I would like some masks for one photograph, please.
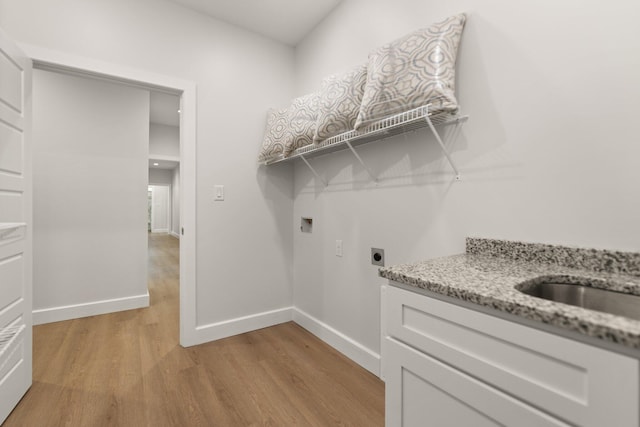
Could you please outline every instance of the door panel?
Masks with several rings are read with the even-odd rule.
[[[22,133],[2,122],[0,122],[0,171],[11,174],[11,173],[21,175],[23,166]]]
[[[24,280],[24,268],[23,255],[19,254],[5,259],[0,259],[0,277],[2,277],[2,282],[0,282],[0,307],[7,307],[9,306],[23,297],[23,290],[21,285]],[[5,326],[0,324],[0,327]]]
[[[11,40],[0,29],[0,424],[4,421],[32,383],[32,298],[31,294],[32,268],[31,254],[32,248],[32,213],[30,146],[31,61],[23,55]]]
[[[387,380],[385,385],[386,401],[386,426],[414,427],[430,425],[448,427],[470,426],[569,427],[569,424],[557,419],[501,390],[479,380],[392,338],[387,338]]]
[[[0,50],[0,75],[3,77],[0,81],[0,101],[17,112],[22,114],[23,106],[23,87],[22,83],[24,67],[20,66],[21,61],[19,57],[14,57],[8,48]]]
[[[3,358],[4,360],[0,368],[0,378],[5,378],[10,372],[20,368],[24,358],[24,341],[22,337],[24,333],[24,326],[14,326],[15,333],[12,336],[12,342],[8,342],[4,345],[8,347],[7,356]]]
[[[23,222],[24,214],[24,207],[23,192],[13,191],[5,191],[0,189],[0,222],[4,223],[8,222],[10,223]]]

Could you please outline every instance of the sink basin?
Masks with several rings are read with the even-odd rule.
[[[550,282],[546,282],[524,287],[518,290],[523,293],[536,297],[589,309],[640,320],[640,296],[575,284],[571,284]]]

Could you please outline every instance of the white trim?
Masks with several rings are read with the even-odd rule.
[[[131,85],[136,85],[143,88],[162,91],[173,94],[178,94],[190,86],[196,86],[193,82],[144,70],[133,68],[119,64],[112,63],[33,45],[23,43],[18,44],[34,62],[36,68],[77,75],[90,76],[100,79],[117,80],[124,84]]]
[[[180,235],[177,233],[173,231],[170,231],[168,234],[175,238],[180,239]]]
[[[299,325],[353,361],[377,376],[380,374],[380,355],[365,347],[351,338],[295,307],[288,307],[210,324],[196,327],[196,341],[192,345],[200,344],[284,323],[292,320]]]
[[[196,345],[252,331],[284,323],[292,320],[292,306],[286,308],[278,309],[215,323],[199,326],[196,329],[196,341],[191,344]]]
[[[149,156],[149,160],[171,161],[180,162],[180,157],[178,156],[174,156],[155,154],[151,154],[150,152]]]
[[[380,291],[381,295],[380,326],[380,374],[379,376],[382,381],[385,381],[387,374],[387,366],[388,360],[387,356],[388,352],[386,339],[388,335],[387,328],[387,319],[388,315],[387,312],[388,308],[387,301],[387,285],[382,285]]]
[[[71,74],[76,73],[119,81],[125,84],[131,84],[175,94],[181,93],[180,138],[181,188],[180,194],[181,226],[184,230],[180,246],[180,344],[184,346],[192,345],[197,342],[196,269],[196,145],[197,88],[194,82],[111,63],[96,60],[27,44],[19,45],[39,68],[51,69]]]
[[[197,250],[196,245],[197,236],[196,207],[197,198],[196,193],[196,133],[197,129],[196,114],[197,99],[196,86],[193,82],[184,86],[180,102],[181,108],[180,121],[180,203],[180,327],[180,345],[185,346],[193,345],[197,340],[197,313],[196,294],[197,290],[196,267]]]
[[[332,327],[328,325],[299,309],[294,307],[293,310],[293,321],[295,322],[344,355],[375,375],[380,377],[380,355],[371,350]]]
[[[103,314],[141,308],[149,307],[149,293],[134,296],[112,299],[72,305],[33,310],[33,324],[37,325]]]

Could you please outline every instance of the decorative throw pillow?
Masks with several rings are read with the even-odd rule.
[[[458,107],[455,95],[455,65],[458,45],[465,22],[465,14],[459,14],[448,18],[427,28],[415,31],[395,41],[378,48],[369,54],[366,83],[363,98],[355,128],[360,129],[383,118],[419,107],[431,103],[433,110],[448,111],[456,111]]]
[[[367,76],[367,66],[365,64],[341,76],[332,75],[324,79],[319,97],[319,109],[314,138],[314,142],[318,143],[331,137],[354,129],[362,100]]]
[[[258,157],[258,161],[264,162],[280,156],[283,154],[288,141],[292,140],[291,130],[289,124],[289,108],[283,109],[269,109],[267,116],[267,122],[261,151]]]
[[[313,93],[294,99],[289,109],[289,124],[291,129],[292,137],[286,144],[284,150],[285,157],[291,155],[292,152],[301,147],[312,144],[315,132],[318,110],[318,102],[319,98],[318,93]]]

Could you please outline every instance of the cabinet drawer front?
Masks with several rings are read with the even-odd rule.
[[[638,425],[638,361],[634,359],[438,300],[390,286],[387,290],[387,334],[498,389],[541,408],[557,417],[579,425],[610,425],[618,416],[627,422],[614,425]],[[615,390],[615,396],[611,395],[611,390]]]
[[[436,426],[472,426],[476,427],[505,426],[533,427],[564,426],[568,425],[462,372],[388,337],[388,354],[390,362],[386,387],[387,398],[386,417],[386,425],[407,427],[431,425]],[[402,397],[394,399],[390,395]]]

